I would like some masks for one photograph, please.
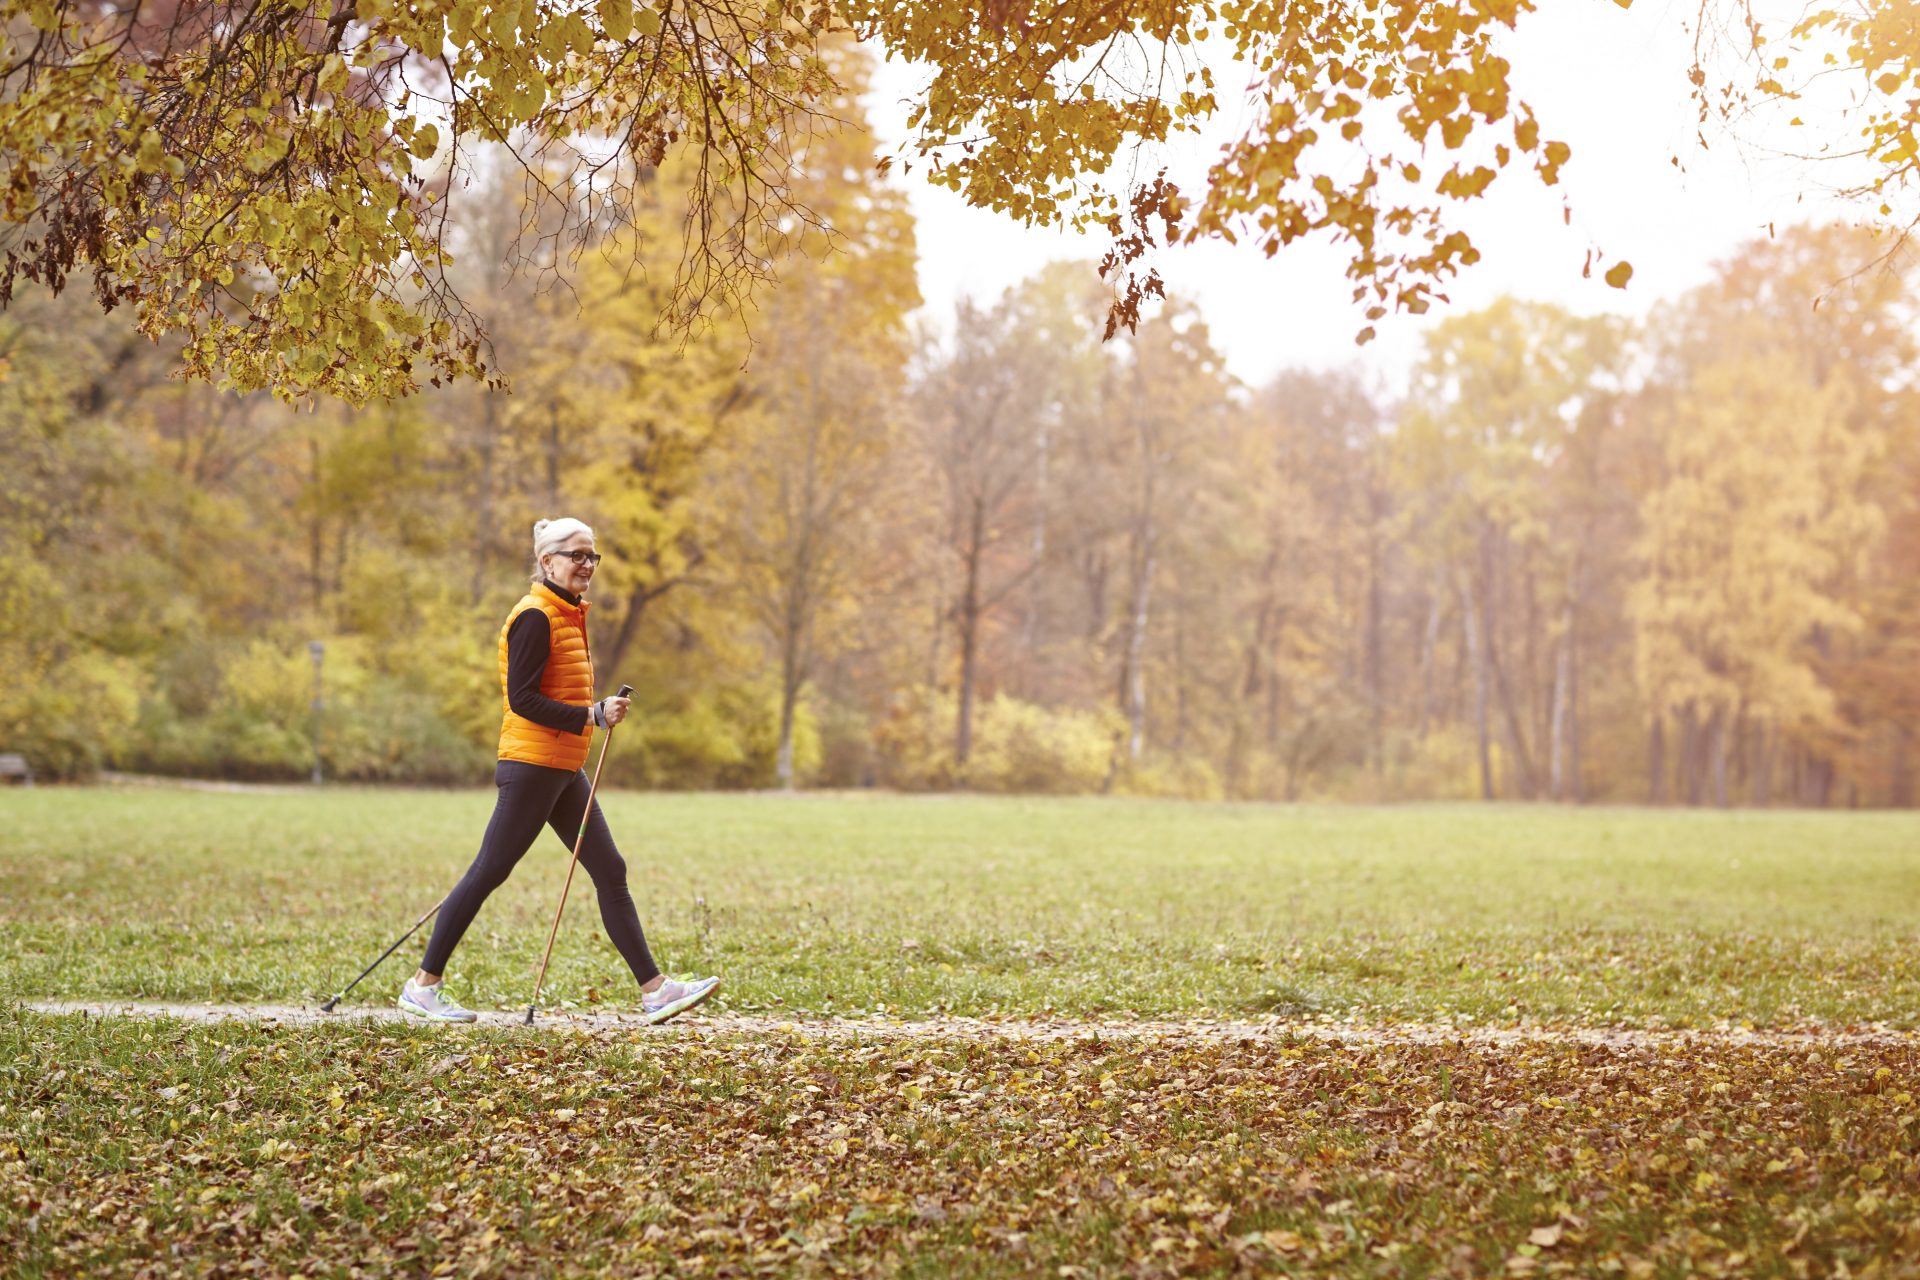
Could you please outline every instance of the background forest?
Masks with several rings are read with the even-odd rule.
[[[51,777],[114,769],[247,779],[305,778],[319,758],[328,779],[475,784],[488,777],[501,713],[495,652],[502,618],[526,586],[534,519],[572,513],[592,524],[606,556],[589,599],[599,683],[639,690],[609,780],[655,787],[872,786],[1292,799],[1514,798],[1739,805],[1911,806],[1920,726],[1920,469],[1911,272],[1876,262],[1887,246],[1842,227],[1786,229],[1721,263],[1709,285],[1655,307],[1641,326],[1511,299],[1436,326],[1400,400],[1345,372],[1299,371],[1250,387],[1229,377],[1202,315],[1175,297],[1103,343],[1109,294],[1090,264],[1062,263],[926,332],[915,328],[915,233],[902,196],[872,173],[870,139],[851,128],[807,145],[795,180],[840,238],[796,237],[749,315],[720,315],[689,342],[654,332],[679,244],[685,174],[654,172],[648,216],[575,264],[551,261],[521,229],[524,175],[511,168],[468,203],[452,277],[489,329],[510,393],[465,384],[359,410],[328,401],[300,408],[169,379],[177,360],[83,292],[21,295],[0,318],[0,744]],[[842,115],[857,120],[860,77],[847,69]],[[314,641],[323,642],[320,712],[314,713]],[[659,272],[628,270],[634,239]]]

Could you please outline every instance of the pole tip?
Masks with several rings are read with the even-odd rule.
[[[534,1008],[531,1004],[526,1012],[524,1020],[524,1025],[532,1025],[534,1020]]]
[[[331,997],[320,1006],[320,1011],[324,1013],[328,1013],[332,1012],[339,1002],[340,997],[338,995]]]

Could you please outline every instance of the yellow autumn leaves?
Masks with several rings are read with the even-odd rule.
[[[1915,1139],[1908,1042],[1739,1044],[1702,1034],[1614,1044],[1352,1043],[1162,1032],[1124,1042],[931,1035],[873,1043],[808,1033],[483,1037],[490,1053],[433,1077],[438,1039],[363,1029],[155,1028],[111,1020],[86,1029],[91,1058],[78,1055],[61,1020],[30,1014],[14,1025],[15,1072],[0,1074],[0,1245],[24,1264],[131,1275],[154,1250],[182,1249],[208,1268],[249,1259],[283,1272],[365,1266],[565,1272],[584,1251],[627,1275],[698,1275],[806,1268],[872,1276],[921,1269],[964,1255],[980,1274],[1172,1276],[1250,1270],[1327,1277],[1394,1269],[1414,1275],[1835,1273],[1897,1268],[1913,1242]],[[186,1055],[197,1064],[161,1109],[150,1104]],[[190,1116],[176,1133],[157,1120]]]
[[[836,6],[775,3],[742,11],[702,0],[666,9],[624,0],[364,0],[348,14],[318,4],[273,6],[238,24],[220,21],[220,7],[191,1],[173,11],[164,41],[129,40],[131,16],[3,0],[0,11],[51,37],[22,52],[0,88],[0,153],[11,161],[4,215],[25,235],[18,270],[34,278],[88,269],[133,306],[145,333],[184,338],[188,374],[296,396],[318,392],[356,402],[408,392],[424,377],[492,377],[478,324],[436,274],[459,224],[445,215],[473,175],[479,143],[505,143],[543,199],[527,220],[584,247],[604,222],[630,222],[645,169],[617,163],[623,148],[657,165],[667,138],[696,152],[692,262],[715,273],[694,292],[725,310],[750,296],[754,256],[711,252],[716,244],[751,243],[795,212],[786,194],[794,140],[828,119],[833,91],[819,43],[852,32],[934,69],[910,144],[924,177],[1015,218],[1112,234],[1120,267],[1143,261],[1156,246],[1208,237],[1251,240],[1269,254],[1307,235],[1347,243],[1356,301],[1415,312],[1479,255],[1445,204],[1484,197],[1518,156],[1551,185],[1569,156],[1510,95],[1509,68],[1492,41],[1533,6],[1524,0],[1415,4],[1333,0],[1311,5],[1161,3],[1139,12],[1079,2],[987,21],[973,8],[855,1]],[[1203,192],[1151,191],[1165,224],[1126,216],[1147,190],[1129,153],[1197,127],[1221,108],[1211,69],[1197,58],[1103,58],[1117,40],[1175,49],[1225,40],[1257,80],[1254,122],[1211,169]],[[246,210],[274,199],[321,210],[327,234],[278,235],[284,216],[239,226]],[[325,298],[289,309],[280,293],[296,281],[324,283]],[[1451,166],[1427,163],[1434,142],[1463,156]]]

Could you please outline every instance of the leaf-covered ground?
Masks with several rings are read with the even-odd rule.
[[[1360,1045],[1276,1036],[1231,1040],[1173,1032],[1135,1041],[738,1036],[685,1027],[621,1033],[187,1023],[42,1015],[15,1007],[0,1014],[0,1253],[9,1276],[724,1274],[1050,1275],[1272,1273],[1351,1276],[1920,1274],[1915,1058],[1909,1044],[1782,1048],[1708,1036],[1626,1048],[1551,1043]]]
[[[50,790],[8,794],[0,858],[0,1273],[10,1276],[711,1274],[1487,1276],[1920,1275],[1912,1028],[1920,1018],[1920,819],[1905,814],[1695,813],[1481,807],[1350,809],[962,798],[611,795],[606,801],[651,939],[668,967],[725,973],[715,1006],[661,1030],[605,1025],[633,1008],[632,981],[599,931],[585,883],[576,884],[535,1029],[502,1022],[525,1007],[566,858],[549,839],[484,908],[448,976],[492,1021],[473,1028],[77,1017],[24,1003],[90,999],[310,1005],[342,985],[459,876],[492,804],[490,792]],[[350,997],[349,1009],[387,1007],[422,938]],[[858,1020],[927,1019],[869,1034]],[[569,1010],[604,1020],[568,1029]]]
[[[1693,812],[1470,805],[1363,808],[973,797],[610,794],[605,801],[654,950],[670,969],[724,973],[723,1009],[812,1016],[998,1014],[1092,1017],[1343,1017],[1475,1024],[1554,1019],[1596,1026],[1920,1022],[1920,816],[1909,813]],[[446,891],[470,860],[492,805],[492,790],[210,793],[149,787],[9,791],[0,839],[0,995],[297,1004],[333,993]],[[547,836],[482,911],[449,970],[457,994],[479,1009],[524,1008],[566,868],[566,849]],[[555,1004],[631,1009],[634,983],[604,938],[584,876],[576,882],[545,989]],[[424,932],[351,998],[388,1004]]]

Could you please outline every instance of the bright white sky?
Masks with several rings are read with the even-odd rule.
[[[1715,262],[1768,227],[1848,212],[1817,193],[1836,182],[1835,166],[1788,159],[1780,152],[1818,148],[1807,128],[1787,130],[1782,116],[1745,125],[1740,139],[1708,131],[1709,151],[1698,145],[1688,80],[1697,0],[1638,0],[1629,11],[1610,0],[1542,0],[1542,11],[1524,16],[1507,46],[1516,96],[1533,106],[1545,137],[1569,142],[1574,156],[1554,189],[1515,164],[1483,199],[1462,207],[1461,225],[1472,235],[1483,259],[1451,284],[1452,307],[1382,321],[1376,341],[1357,349],[1352,335],[1365,323],[1344,279],[1344,248],[1322,239],[1296,243],[1271,260],[1250,246],[1205,245],[1162,254],[1157,261],[1170,290],[1198,302],[1233,372],[1248,383],[1262,383],[1281,368],[1358,365],[1395,391],[1417,354],[1421,329],[1446,314],[1472,309],[1508,292],[1585,311],[1636,314],[1705,280]],[[918,166],[902,183],[917,219],[924,320],[939,326],[962,295],[988,300],[1054,258],[1098,258],[1105,240],[1026,227],[922,182]],[[904,103],[928,82],[925,70],[892,60],[880,67],[867,105],[884,154],[906,139]],[[1230,91],[1246,80],[1243,68],[1215,64],[1224,117],[1213,137],[1188,139],[1165,159],[1190,190],[1240,119]],[[1580,273],[1589,246],[1634,264],[1635,275],[1624,293]],[[1562,222],[1562,198],[1572,202],[1572,226]]]

